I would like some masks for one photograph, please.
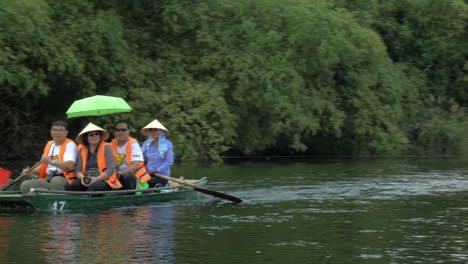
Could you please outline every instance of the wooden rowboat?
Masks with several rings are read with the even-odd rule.
[[[159,202],[164,202],[177,199],[188,199],[196,197],[198,193],[192,188],[185,186],[171,183],[170,187],[142,189],[144,190],[125,190],[88,192],[90,191],[80,192],[45,190],[40,189],[34,190],[27,194],[20,195],[23,199],[35,209],[59,211],[88,210],[137,205]],[[199,180],[184,180],[199,186],[205,185],[207,181],[205,177]],[[133,194],[139,192],[142,194]]]

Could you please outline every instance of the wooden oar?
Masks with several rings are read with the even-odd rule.
[[[11,187],[13,185],[17,182],[25,177],[27,175],[21,175],[7,185],[2,189],[4,191]],[[30,170],[31,171],[35,169],[37,167],[43,163],[41,162],[39,162],[35,164]]]
[[[227,194],[211,190],[198,185],[196,185],[180,179],[174,178],[156,173],[152,173],[156,176],[160,178],[168,180],[177,182],[184,185],[188,186],[200,192],[216,197],[224,199],[229,200],[235,203],[241,203],[242,201],[241,199]]]

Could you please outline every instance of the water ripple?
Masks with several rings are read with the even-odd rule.
[[[462,192],[468,191],[468,178],[461,174],[457,173],[448,173],[432,172],[432,173],[412,175],[390,175],[378,178],[360,178],[343,181],[323,182],[313,185],[304,185],[303,180],[292,185],[282,186],[272,186],[268,188],[258,188],[250,190],[239,191],[231,194],[241,197],[248,203],[259,203],[280,202],[298,200],[344,200],[355,199],[364,201],[371,200],[399,199],[403,196],[438,195],[445,193]]]

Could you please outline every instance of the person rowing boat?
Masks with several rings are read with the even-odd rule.
[[[20,188],[21,193],[28,193],[31,188],[43,188],[51,190],[64,190],[68,189],[69,185],[75,178],[74,170],[75,166],[77,151],[77,147],[74,141],[67,138],[68,132],[68,125],[63,121],[54,121],[51,126],[50,134],[53,140],[49,141],[44,148],[43,154],[40,160],[42,164],[32,169],[27,168],[23,170],[21,176],[38,175],[38,179],[33,179],[27,180],[21,183]]]

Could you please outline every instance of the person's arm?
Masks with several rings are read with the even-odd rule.
[[[132,161],[132,162],[128,167],[118,173],[122,174],[126,172],[128,172],[135,173],[138,169],[140,165],[140,163],[143,161]]]
[[[77,148],[75,143],[71,142],[69,142],[66,147],[66,148],[63,161],[53,160],[48,156],[43,156],[42,160],[44,161],[42,162],[49,164],[58,168],[62,170],[67,170],[71,169],[75,165]]]
[[[146,153],[148,145],[147,142],[149,140],[147,140],[142,144],[141,148],[143,157],[143,161],[145,165],[147,164],[148,160],[147,154]]]
[[[77,155],[76,162],[75,175],[77,178],[82,180],[84,177],[84,175],[82,171],[82,165],[81,150],[79,150]]]
[[[100,175],[96,178],[101,178],[98,180],[105,180],[111,176],[113,173],[114,175],[116,165],[115,164],[115,159],[114,154],[110,145],[107,145],[104,149],[105,153],[106,163],[106,168],[101,175]]]
[[[65,161],[59,162],[61,161],[54,161],[56,162],[48,163],[54,166],[63,170],[68,170],[72,168],[76,164],[72,161]]]

